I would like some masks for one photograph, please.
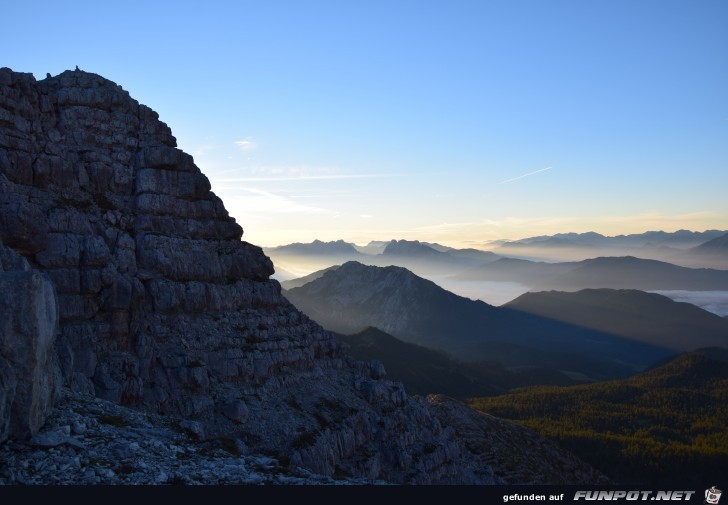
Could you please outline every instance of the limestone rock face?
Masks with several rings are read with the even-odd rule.
[[[6,440],[11,435],[10,431],[10,427],[13,403],[15,398],[17,383],[16,375],[12,366],[5,358],[0,357],[0,442]]]
[[[54,288],[47,276],[35,270],[31,270],[27,262],[20,256],[7,248],[0,241],[0,441],[10,437],[23,437],[34,433],[42,426],[58,395],[60,382],[54,345],[57,331],[58,315]]]
[[[613,484],[607,477],[562,448],[552,441],[543,438],[525,426],[514,424],[474,410],[455,400],[443,395],[428,395],[427,400],[430,409],[442,423],[452,427],[473,454],[474,458],[480,459],[485,466],[494,466],[496,473],[506,484],[539,485],[546,483],[553,485],[574,485],[578,484],[603,485]]]
[[[274,267],[261,249],[241,240],[242,229],[229,214],[190,155],[179,150],[168,126],[149,108],[140,104],[118,85],[95,74],[72,70],[43,80],[0,68],[0,239],[51,280],[57,299],[59,330],[56,348],[64,385],[79,393],[88,393],[107,400],[189,420],[206,438],[225,437],[248,451],[273,453],[280,459],[325,475],[347,475],[409,483],[496,482],[490,467],[480,464],[432,414],[423,400],[409,398],[400,384],[382,381],[380,364],[354,362],[334,337],[303,315],[281,296],[279,283],[269,279]],[[11,298],[28,289],[50,304],[33,306],[39,313],[50,308],[51,286],[36,271],[20,274],[4,292]],[[0,362],[0,417],[6,410],[9,397],[21,395],[21,378],[9,372],[6,354]],[[28,348],[39,364],[48,357],[37,348]],[[21,295],[16,303],[31,303]]]

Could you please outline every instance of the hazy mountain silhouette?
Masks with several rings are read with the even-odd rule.
[[[399,240],[391,240],[380,255],[363,259],[364,262],[372,265],[385,266],[395,265],[406,268],[424,276],[438,276],[460,272],[469,268],[474,268],[499,259],[499,256],[491,252],[466,249],[461,250],[447,247],[439,244],[430,244],[417,241]]]
[[[315,240],[310,243],[294,243],[271,248],[264,248],[264,252],[273,260],[276,270],[276,279],[280,281],[288,281],[305,276],[313,272],[352,260],[363,260],[369,256],[361,253],[350,243],[341,240],[326,242]]]
[[[618,482],[648,485],[672,481],[699,484],[716,481],[723,476],[728,465],[728,432],[726,399],[728,395],[728,350],[712,348],[682,355],[648,371],[624,380],[570,387],[536,387],[517,390],[501,396],[474,400],[471,405],[478,409],[500,417],[521,422],[535,429],[542,435],[555,440]]]
[[[446,251],[451,257],[467,259],[485,263],[496,261],[502,257],[490,251],[484,251],[472,248],[458,249],[451,248]]]
[[[646,247],[656,247],[661,246],[686,249],[716,238],[726,233],[726,230],[708,230],[701,232],[697,232],[686,230],[679,230],[675,232],[651,231],[638,234],[607,236],[595,232],[577,233],[562,233],[546,236],[538,236],[498,243],[497,245],[507,248],[514,248],[537,245],[547,247],[560,247],[567,245],[574,247],[612,247],[616,248],[627,247],[637,248]]]
[[[430,243],[417,241],[399,240],[391,240],[384,248],[381,254],[387,256],[397,255],[398,256],[406,256],[412,258],[463,259],[478,263],[485,263],[495,261],[501,257],[494,253],[471,248],[461,249],[452,248],[435,243]]]
[[[642,258],[659,260],[690,267],[728,268],[728,262],[716,262],[708,258],[690,254],[690,249],[727,233],[720,230],[709,230],[702,232],[680,230],[676,232],[652,231],[638,234],[606,236],[594,232],[580,233],[562,233],[549,236],[539,236],[510,241],[494,241],[486,245],[495,252],[502,255],[534,260],[565,261],[575,261],[602,256],[636,256]]]
[[[487,264],[472,268],[457,276],[465,280],[472,280],[476,279],[500,282],[518,282],[530,286],[540,285],[562,274],[570,271],[578,266],[576,262],[553,263],[540,262],[514,258],[501,258]]]
[[[728,290],[728,271],[703,268],[687,268],[660,261],[628,256],[624,257],[602,257],[575,262],[551,263],[505,258],[481,266],[459,275],[464,279],[473,279],[520,282],[529,286],[533,289],[553,289],[571,291],[589,288],[601,288],[655,290]]]
[[[305,276],[297,278],[284,281],[280,283],[283,289],[288,290],[298,287],[302,286],[322,276],[327,272],[331,270],[334,270],[340,267],[340,265],[333,265],[333,266],[317,271]]]
[[[353,245],[342,240],[326,242],[315,240],[310,243],[295,243],[266,249],[266,252],[278,254],[290,254],[329,255],[345,255],[358,256],[360,253]]]
[[[409,393],[423,395],[438,393],[460,398],[501,394],[513,388],[531,385],[571,385],[577,382],[562,373],[548,368],[530,368],[513,371],[496,362],[469,363],[461,361],[444,352],[405,342],[375,328],[369,327],[353,335],[335,334],[349,345],[351,355],[357,359],[364,360],[376,359],[384,364],[388,379],[401,381]]]
[[[716,252],[726,254],[728,254],[728,233],[727,233],[701,244],[693,248],[694,251],[699,252]]]
[[[728,323],[725,319],[689,303],[676,302],[662,295],[635,290],[586,289],[576,292],[563,292],[555,291],[527,293],[510,302],[504,306],[520,311],[550,318],[648,343],[681,351],[688,351],[703,347],[717,346],[728,347]]]
[[[392,240],[387,244],[382,253],[384,255],[402,255],[419,257],[426,256],[424,257],[442,256],[448,254],[432,247],[415,240],[416,241],[398,240]]]
[[[420,275],[442,281],[454,275],[499,259],[499,256],[491,252],[472,249],[454,249],[440,244],[406,240],[392,240],[387,242],[373,241],[365,246],[359,246],[342,241],[330,242],[315,241],[307,244],[298,243],[264,249],[275,263],[278,272],[277,279],[286,282],[326,268],[352,260],[371,265],[382,266],[397,265],[413,271]],[[283,286],[290,288],[301,284],[301,280],[291,285]],[[292,275],[288,272],[300,272]]]
[[[588,248],[592,249],[598,247],[600,240],[596,240],[592,237],[588,238],[574,238],[563,236],[550,236],[546,237],[539,237],[523,241],[505,242],[500,246],[503,250],[514,249],[516,254],[520,248],[536,246],[546,248]],[[606,238],[600,235],[599,235],[600,238]]]
[[[359,252],[370,255],[377,255],[382,253],[386,247],[391,241],[378,241],[374,240],[363,246],[357,245],[353,245]]]
[[[551,319],[506,308],[499,308],[453,294],[401,267],[372,267],[349,261],[335,270],[331,270],[309,283],[285,292],[286,297],[301,310],[329,330],[349,334],[374,326],[404,341],[446,351],[465,361],[498,360],[509,366],[546,366],[598,378],[624,376],[670,354],[665,348],[634,341]]]
[[[551,280],[549,284],[555,288],[580,289],[591,287],[619,288],[648,290],[665,289],[723,290],[728,289],[728,271],[702,268],[698,269],[683,267],[655,260],[642,259],[628,256],[626,257],[608,257],[591,259],[582,261],[573,269]]]
[[[362,246],[340,240],[329,242],[296,243],[264,249],[278,267],[277,278],[287,280],[351,260],[378,266],[398,265],[439,282],[457,276],[462,280],[473,280],[520,283],[537,289],[564,289],[569,290],[595,287],[627,288],[648,290],[657,289],[686,289],[699,290],[726,289],[725,274],[718,274],[719,280],[705,284],[704,280],[667,271],[657,274],[664,279],[659,282],[638,277],[630,284],[622,282],[619,270],[627,265],[613,266],[617,275],[610,284],[602,283],[600,278],[582,280],[566,278],[556,283],[540,283],[541,280],[551,280],[558,274],[576,267],[578,262],[613,257],[630,257],[643,261],[654,260],[692,269],[709,268],[728,271],[728,255],[725,248],[728,232],[720,230],[709,230],[702,232],[680,230],[676,232],[652,231],[639,234],[606,236],[594,232],[580,233],[563,233],[547,236],[537,236],[512,241],[498,240],[488,244],[494,251],[488,251],[470,248],[458,249],[435,243],[407,240],[374,241]],[[547,267],[543,264],[523,272],[508,261],[518,260],[561,265],[560,267]],[[485,265],[501,261],[482,272],[472,272]],[[454,284],[449,286],[468,295],[472,291],[468,288],[460,289]],[[653,269],[651,265],[641,264],[636,268]],[[578,275],[588,274],[582,271]]]
[[[728,233],[722,235],[697,246],[689,250],[690,257],[703,264],[719,268],[728,269]]]

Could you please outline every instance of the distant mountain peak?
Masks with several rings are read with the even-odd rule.
[[[705,242],[695,247],[693,251],[699,252],[720,253],[728,253],[728,233],[725,234]]]
[[[324,255],[322,254],[339,255],[358,255],[359,253],[353,244],[340,240],[326,242],[316,239],[309,243],[300,243],[298,242],[269,249],[269,251],[279,253]]]
[[[598,377],[615,377],[627,371],[625,363],[644,366],[669,352],[654,345],[631,341],[596,330],[493,306],[454,294],[404,268],[395,266],[377,267],[350,261],[335,270],[330,270],[312,281],[286,292],[286,297],[301,310],[329,330],[351,334],[371,325],[404,341],[445,350],[464,360],[494,359],[494,354],[514,362],[510,366],[542,364],[547,360],[559,369],[572,370]]]
[[[404,240],[392,240],[385,248],[382,254],[388,255],[390,254],[403,255],[436,256],[446,254],[440,251],[439,251],[428,245],[424,244],[417,240],[412,241]]]

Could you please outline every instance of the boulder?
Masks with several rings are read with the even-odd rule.
[[[21,437],[33,434],[42,426],[58,394],[60,373],[54,348],[58,321],[58,312],[53,284],[47,276],[35,270],[22,269],[0,272],[0,440],[10,437]],[[24,261],[6,248],[2,254],[3,265],[23,266]]]

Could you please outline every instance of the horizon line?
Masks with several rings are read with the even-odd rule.
[[[497,242],[516,242],[522,240],[544,237],[554,237],[560,235],[574,234],[577,235],[596,234],[606,238],[613,238],[647,234],[648,233],[660,233],[673,234],[682,231],[693,233],[721,232],[728,233],[728,229],[723,230],[715,228],[705,229],[701,231],[682,228],[673,232],[667,232],[661,229],[652,229],[637,233],[625,233],[613,235],[606,235],[595,231],[579,232],[560,232],[548,235],[530,235],[517,238],[501,238],[480,242],[480,246]],[[371,239],[367,242],[361,243],[340,238],[329,240],[323,240],[318,238],[314,238],[309,242],[301,242],[297,241],[272,245],[261,245],[260,247],[267,248],[271,248],[295,244],[309,244],[317,241],[325,243],[329,243],[341,241],[352,245],[365,246],[372,242],[390,242],[394,240],[404,240],[410,242],[415,242],[444,245],[438,242],[429,240],[394,238],[386,240]]]

